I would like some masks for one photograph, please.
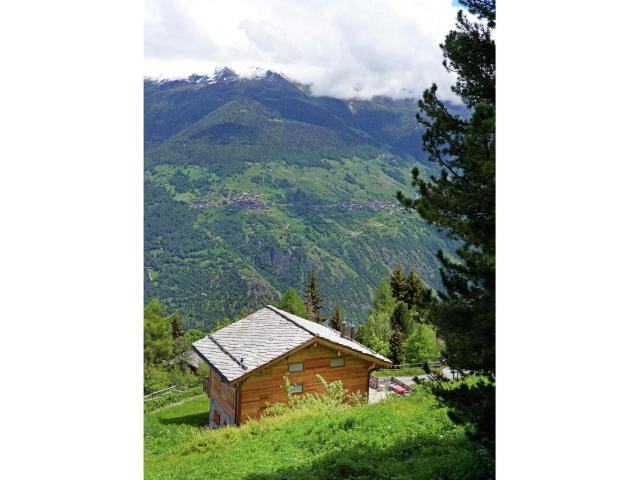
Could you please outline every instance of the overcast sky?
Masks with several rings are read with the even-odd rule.
[[[368,98],[373,95],[388,95],[394,97],[416,97],[433,82],[438,83],[442,97],[454,99],[449,90],[453,78],[442,67],[442,55],[438,45],[454,26],[456,10],[451,0],[145,0],[145,75],[152,77],[175,77],[198,73],[212,73],[216,67],[228,66],[241,73],[254,66],[281,72],[293,79],[310,84],[314,94],[346,98]]]

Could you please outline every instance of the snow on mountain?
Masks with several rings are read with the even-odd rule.
[[[160,76],[156,77],[145,77],[145,80],[163,84],[168,82],[181,81],[198,84],[230,83],[236,81],[265,79],[268,81],[275,81],[292,82],[283,73],[270,70],[255,66],[244,69],[237,72],[230,68],[226,67],[217,67],[212,74],[193,74],[186,76],[182,76],[164,77]]]

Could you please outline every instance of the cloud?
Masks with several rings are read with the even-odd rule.
[[[253,66],[280,71],[289,77],[310,85],[314,94],[348,98],[368,98],[374,95],[388,95],[396,98],[417,96],[432,83],[438,83],[443,97],[456,100],[449,89],[455,78],[442,68],[442,54],[438,46],[454,25],[457,8],[448,0],[238,0],[233,2],[206,0],[147,0],[145,7],[145,73],[150,76],[184,76],[194,73],[210,73],[217,67],[228,66],[241,72]]]
[[[178,0],[154,0],[145,4],[145,23],[144,27],[145,43],[145,59],[152,59],[175,60],[194,58],[207,60],[215,57],[218,51],[214,41],[209,34],[198,27]]]

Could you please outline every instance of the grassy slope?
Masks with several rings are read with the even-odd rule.
[[[454,425],[428,392],[422,389],[411,397],[393,399],[379,404],[345,408],[331,413],[307,411],[290,413],[281,417],[269,418],[237,428],[211,430],[201,427],[207,420],[208,399],[202,395],[172,407],[167,407],[145,415],[145,478],[150,479],[251,479],[255,480],[360,478],[365,479],[462,479],[485,478],[481,468],[487,461],[468,443],[462,428]]]
[[[279,293],[292,286],[302,291],[305,271],[310,264],[318,266],[321,285],[327,299],[324,312],[329,315],[335,301],[341,303],[350,322],[361,323],[365,320],[371,292],[396,262],[413,267],[427,282],[437,282],[437,264],[433,252],[448,245],[413,216],[394,204],[394,193],[409,183],[408,167],[397,167],[396,172],[406,177],[402,183],[385,173],[389,168],[383,158],[357,159],[327,162],[330,168],[298,167],[272,161],[249,166],[239,175],[221,180],[200,167],[178,168],[161,164],[146,172],[147,179],[167,192],[175,202],[187,206],[199,198],[210,206],[190,209],[187,213],[194,216],[193,227],[207,235],[202,243],[182,242],[187,250],[178,254],[161,236],[154,237],[152,229],[148,229],[148,244],[145,252],[148,277],[146,297],[160,296],[171,309],[179,309],[192,327],[191,319],[218,320],[246,308],[250,310],[279,298]],[[194,179],[205,177],[210,193],[203,194],[192,189],[178,194],[170,183],[177,170]],[[246,194],[255,195],[270,206],[267,210],[230,208],[222,203],[223,199]],[[369,207],[376,201],[386,202],[394,208],[378,209]],[[355,203],[365,207],[353,210],[339,206],[340,202]],[[303,198],[289,198],[299,188]],[[207,330],[212,324],[194,325]],[[191,292],[184,287],[192,284]],[[287,180],[291,185],[281,186]]]

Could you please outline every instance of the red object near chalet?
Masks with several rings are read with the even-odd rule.
[[[403,394],[407,392],[408,390],[400,385],[393,385],[391,388],[393,391],[399,394]]]

